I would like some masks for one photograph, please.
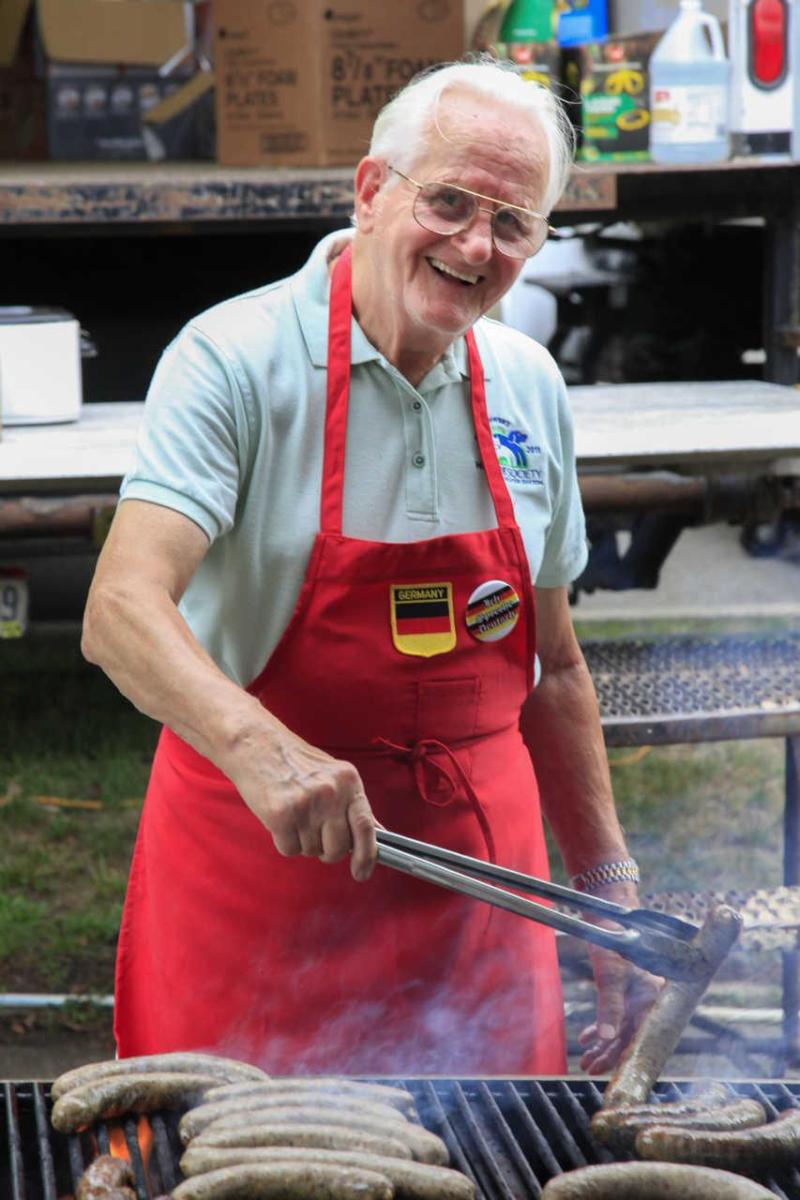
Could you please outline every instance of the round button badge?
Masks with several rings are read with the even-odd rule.
[[[506,582],[498,580],[490,580],[478,586],[469,597],[465,618],[467,631],[479,641],[488,642],[500,640],[512,632],[519,618],[520,608],[520,599],[515,590]]]

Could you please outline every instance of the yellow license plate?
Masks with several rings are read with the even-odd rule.
[[[26,578],[22,572],[15,570],[10,572],[0,569],[0,639],[21,638],[27,629],[28,604],[28,588]]]

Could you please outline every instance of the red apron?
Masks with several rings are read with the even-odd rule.
[[[131,869],[117,958],[115,1029],[120,1057],[202,1047],[257,1063],[271,1073],[560,1075],[565,1069],[562,1002],[553,933],[544,927],[379,866],[366,885],[352,881],[347,861],[332,866],[301,857],[284,858],[224,774],[166,728],[156,753]],[[531,686],[535,639],[534,596],[525,552],[489,430],[481,363],[473,334],[467,334],[473,420],[499,527],[398,545],[351,539],[341,533],[350,361],[351,301],[349,250],[334,266],[330,302],[327,407],[320,525],[293,617],[266,666],[247,690],[305,740],[357,765],[378,822],[395,831],[543,877],[548,871],[535,775],[519,730],[519,712]],[[506,616],[515,594],[517,622]]]

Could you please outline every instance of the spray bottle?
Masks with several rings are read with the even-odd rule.
[[[712,163],[728,159],[730,152],[728,113],[729,62],[726,57],[720,25],[716,18],[702,11],[701,0],[680,0],[680,13],[657,44],[650,59],[650,155],[658,163]]]

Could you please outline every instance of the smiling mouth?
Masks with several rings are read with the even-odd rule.
[[[438,274],[443,275],[447,278],[451,279],[465,287],[471,287],[480,282],[484,278],[480,275],[473,275],[458,271],[439,260],[428,256],[426,260]]]

